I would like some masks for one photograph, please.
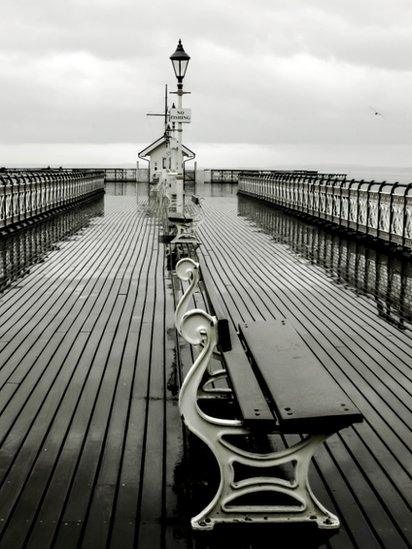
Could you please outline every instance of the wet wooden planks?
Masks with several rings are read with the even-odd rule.
[[[175,394],[167,390],[167,381],[174,367],[173,356],[174,337],[166,328],[173,318],[173,300],[168,279],[164,274],[164,249],[158,242],[159,227],[156,220],[148,216],[145,204],[134,204],[129,197],[107,197],[106,217],[97,220],[81,234],[65,242],[19,283],[19,289],[6,292],[0,302],[0,338],[3,343],[0,353],[0,547],[129,547],[164,546],[177,547],[182,546],[167,525],[176,521],[177,513],[172,471],[180,458],[182,433]]]
[[[169,274],[164,268],[164,248],[158,243],[159,225],[148,213],[142,195],[136,203],[136,196],[108,196],[105,217],[93,220],[92,225],[69,239],[0,297],[0,547],[203,547],[266,547],[265,534],[219,533],[204,538],[192,535],[189,526],[187,471],[194,464],[185,455],[187,443],[177,408],[177,392],[183,376],[193,359],[193,349],[177,341],[173,326],[174,298]],[[322,269],[309,264],[238,215],[236,198],[211,198],[206,203],[207,217],[201,229],[202,251],[233,321],[287,316],[328,370],[364,413],[366,422],[332,437],[315,461],[312,473],[317,495],[342,518],[343,529],[328,541],[307,540],[308,547],[350,548],[361,547],[407,547],[410,491],[411,338],[377,316],[371,301],[331,282]],[[193,300],[203,307],[200,294]]]
[[[323,451],[317,456],[313,471],[315,487],[324,494],[325,502],[335,508],[343,523],[343,530],[329,541],[331,547],[346,547],[407,547],[411,540],[410,524],[411,482],[411,460],[412,389],[411,385],[412,341],[409,333],[401,332],[378,316],[366,298],[360,298],[348,289],[332,284],[323,270],[303,262],[284,245],[276,242],[268,235],[256,231],[256,226],[238,216],[235,200],[219,200],[211,198],[206,203],[207,217],[200,230],[203,253],[233,322],[281,317],[289,319],[322,363],[365,415],[365,423],[342,431],[327,442]]]

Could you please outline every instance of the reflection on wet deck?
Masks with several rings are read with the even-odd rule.
[[[104,202],[101,196],[83,204],[79,204],[75,209],[72,208],[56,216],[47,219],[29,227],[0,238],[0,292],[9,286],[13,281],[30,272],[31,266],[44,260],[45,256],[51,251],[59,249],[57,243],[71,237],[89,224],[92,218],[103,215]]]
[[[249,200],[239,196],[238,209],[239,215],[251,221],[268,233],[277,241],[288,245],[292,251],[310,262],[323,268],[334,282],[354,289],[356,293],[368,296],[375,301],[378,315],[400,329],[412,329],[412,261],[382,252],[367,245],[361,240],[350,239],[340,234],[328,232],[320,226],[307,223],[297,218],[253,200]]]

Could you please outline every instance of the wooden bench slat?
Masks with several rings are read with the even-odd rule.
[[[252,358],[252,362],[257,374],[262,380],[273,400],[273,404],[278,417],[281,430],[286,433],[317,433],[332,432],[356,422],[362,421],[362,415],[348,397],[319,362],[291,324],[284,320],[273,321],[260,321],[239,325],[240,333]]]
[[[191,223],[193,220],[193,218],[189,216],[185,215],[169,215],[168,218],[170,222],[181,223]]]
[[[246,424],[254,424],[263,427],[267,425],[274,427],[276,422],[258,382],[254,375],[242,345],[236,332],[230,322],[223,324],[222,321],[221,326],[225,331],[224,344],[220,349],[231,385],[236,397],[243,420]],[[204,260],[200,256],[199,260],[203,285],[206,289],[206,296],[210,310],[220,321],[226,320],[227,313],[220,295],[215,289],[215,283]]]
[[[250,364],[246,357],[245,352],[238,337],[233,328],[229,327],[232,332],[232,347],[231,351],[222,353],[223,359],[242,415],[243,421],[247,424],[258,424],[262,427],[264,422],[274,426],[276,422],[258,382],[251,371]]]

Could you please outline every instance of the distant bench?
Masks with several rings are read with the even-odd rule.
[[[192,223],[193,219],[192,217],[185,214],[179,215],[173,215],[173,214],[168,216],[168,221],[174,224],[178,223],[187,224],[188,224]]]
[[[170,227],[170,233],[163,240],[163,242],[173,244],[171,245],[184,244],[190,244],[197,246],[199,243],[195,230],[203,217],[203,213],[201,203],[202,198],[196,195],[191,195],[191,201],[196,207],[195,211],[191,214],[186,211],[179,213],[175,212],[168,215],[168,220]]]
[[[201,204],[202,197],[198,195],[191,195],[191,200],[195,205],[200,206]]]
[[[185,380],[180,395],[179,404],[186,426],[209,446],[218,461],[221,473],[221,481],[218,492],[211,503],[191,521],[194,529],[212,529],[216,523],[241,522],[313,522],[320,528],[338,528],[339,520],[318,501],[309,487],[308,470],[310,461],[314,453],[328,436],[356,422],[362,421],[362,415],[314,355],[290,323],[285,320],[258,321],[239,324],[237,333],[227,317],[226,309],[205,261],[201,257],[198,263],[184,258],[177,266],[177,274],[186,265],[184,280],[191,280],[181,307],[177,309],[176,326],[190,343],[202,345],[202,350]],[[199,395],[205,383],[213,381],[213,374],[207,366],[216,347],[219,352],[238,411],[238,417],[229,420],[213,417],[202,409]],[[262,454],[252,447],[245,450],[231,439],[242,436],[246,439],[255,433],[304,435],[290,448],[278,449]],[[198,309],[184,313],[200,275],[210,314]],[[286,463],[292,471],[292,478],[287,480],[272,468],[281,469]],[[249,467],[250,475],[240,480],[236,479],[239,467]]]

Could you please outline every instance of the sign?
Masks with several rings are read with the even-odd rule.
[[[180,109],[176,108],[171,108],[169,112],[169,119],[171,123],[190,123],[191,121],[191,109],[189,108],[184,108]]]

